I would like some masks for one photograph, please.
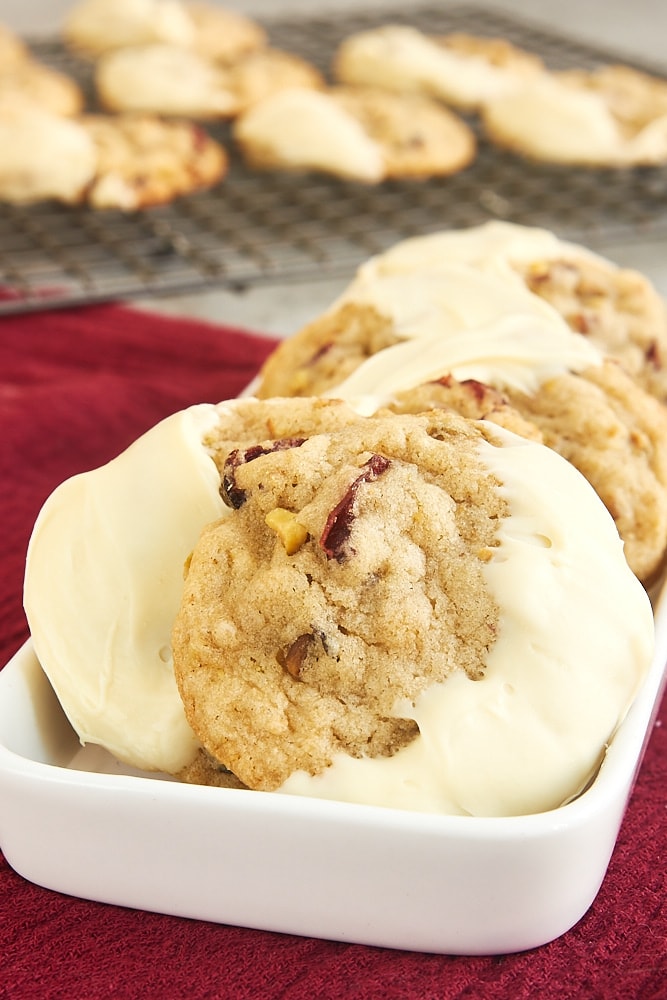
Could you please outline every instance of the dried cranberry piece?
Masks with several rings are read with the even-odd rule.
[[[350,549],[348,542],[352,524],[355,516],[354,505],[359,488],[362,484],[375,481],[384,473],[391,463],[386,457],[374,453],[364,466],[364,470],[351,484],[342,498],[329,514],[320,539],[319,543],[328,558],[334,558],[340,563],[355,551]]]
[[[652,364],[655,369],[662,369],[662,363],[659,348],[656,341],[652,341],[645,353],[646,358],[649,363]]]
[[[466,379],[461,384],[467,387],[478,402],[483,403],[488,398],[490,386],[476,379]]]
[[[287,438],[277,440],[268,445],[255,445],[243,450],[235,449],[229,453],[224,463],[220,489],[220,495],[226,505],[234,509],[240,508],[247,499],[246,491],[237,486],[235,473],[238,467],[264,455],[301,446],[307,438]]]

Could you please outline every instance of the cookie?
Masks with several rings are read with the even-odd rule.
[[[371,306],[358,306],[354,303],[335,309],[309,323],[296,334],[283,340],[267,359],[260,371],[254,393],[260,398],[284,396],[312,396],[324,393],[341,382],[368,357],[401,340],[390,318],[383,315]]]
[[[225,788],[234,788],[239,789],[247,787],[230,771],[219,763],[200,746],[194,759],[181,769],[176,776],[178,780],[190,784],[197,784]]]
[[[112,111],[135,111],[165,115],[182,115],[203,119],[224,119],[236,116],[257,102],[281,90],[292,87],[323,88],[324,80],[320,73],[308,62],[281,50],[266,48],[249,54],[228,65],[218,63],[198,52],[173,45],[152,44],[113,51],[99,59],[95,73],[95,85],[99,99],[103,106]]]
[[[411,408],[405,396],[420,387],[417,406],[434,405],[435,397],[446,393],[436,382],[449,376],[470,386],[455,398],[450,386],[444,406],[470,413],[470,389],[480,382],[503,395],[507,408],[497,416],[482,395],[476,415],[500,423],[507,419],[516,432],[542,436],[544,443],[558,451],[584,474],[608,508],[625,543],[628,562],[639,578],[648,583],[661,567],[667,548],[667,411],[613,360],[606,360],[589,340],[573,332],[552,308],[515,281],[507,283],[503,276],[454,265],[431,271],[370,275],[365,271],[327,315],[298,334],[293,345],[287,339],[267,363],[270,391],[319,392],[345,399],[361,412],[373,413],[384,407]],[[373,353],[373,335],[379,330],[386,345]],[[335,356],[344,355],[336,385]],[[364,332],[356,348],[350,346],[358,330]],[[258,395],[267,392],[260,373]]]
[[[527,439],[540,443],[544,443],[544,435],[535,422],[522,415],[511,403],[507,394],[492,386],[474,379],[458,380],[448,373],[436,380],[418,385],[413,388],[396,392],[387,404],[387,409],[395,413],[405,413],[420,414],[436,408],[456,413],[470,420],[487,420]]]
[[[0,200],[24,204],[50,199],[72,204],[83,201],[89,184],[93,181],[97,167],[97,151],[92,138],[79,123],[48,111],[32,101],[17,95],[0,94]]]
[[[607,354],[619,361],[625,370],[648,392],[667,404],[667,306],[647,277],[634,270],[617,267],[611,262],[582,255],[576,251],[559,257],[512,264],[529,289],[553,305],[573,329],[583,335]]]
[[[229,88],[236,100],[236,114],[243,112],[256,103],[280,91],[294,87],[301,88],[323,89],[325,85],[324,77],[314,65],[297,55],[274,48],[265,47],[227,65]]]
[[[387,404],[391,411],[416,413],[432,408],[442,408],[475,418],[490,420],[532,440],[539,440],[571,462],[592,485],[613,517],[624,543],[626,557],[634,573],[648,585],[662,568],[667,547],[667,413],[654,399],[641,391],[614,361],[576,373],[562,374],[543,383],[535,394],[502,386],[502,390],[477,381],[456,382],[451,376],[397,393]]]
[[[72,121],[50,113],[29,102],[0,100],[0,142],[6,151],[0,164],[0,199],[17,203],[30,203],[53,199],[70,204],[84,203],[99,209],[115,208],[130,211],[165,203],[218,182],[225,176],[228,162],[225,150],[198,126],[189,122],[165,121],[149,116],[123,116],[85,115]]]
[[[473,133],[461,119],[427,99],[378,91],[332,88],[328,92],[294,88],[282,91],[254,105],[234,123],[234,137],[248,165],[256,169],[318,171],[371,184],[392,178],[420,178],[449,175],[465,168],[474,158],[476,145]]]
[[[81,120],[82,126],[95,144],[97,159],[95,178],[87,192],[87,201],[94,208],[115,208],[131,211],[170,202],[179,197],[215,185],[225,176],[228,166],[227,155],[223,148],[194,123],[180,121],[165,121],[149,116],[116,116],[88,115]]]
[[[7,28],[0,24],[0,97],[9,101],[26,99],[31,100],[53,113],[68,116],[77,114],[83,107],[84,101],[81,89],[76,81],[64,73],[53,69],[32,56],[27,47]]]
[[[106,52],[132,46],[161,42],[187,46],[193,45],[195,38],[194,27],[184,5],[175,0],[82,0],[70,8],[65,17],[62,28],[62,35],[65,42],[79,53],[95,58]]]
[[[97,61],[94,78],[96,91],[101,105],[107,110],[191,117],[201,119],[230,118],[238,110],[238,102],[230,88],[228,75],[225,69],[193,50],[172,44],[152,43],[109,51]]]
[[[620,64],[602,66],[592,71],[578,70],[565,71],[557,74],[559,80],[572,87],[600,95],[609,109],[625,137],[631,138],[658,121],[663,121],[667,114],[667,79],[656,77],[631,67]]]
[[[547,162],[605,168],[664,164],[667,160],[667,81],[624,66],[606,66],[590,72],[580,70],[549,74],[506,95],[486,101],[481,111],[484,130],[491,141],[520,155]]]
[[[662,568],[667,547],[667,409],[637,386],[617,364],[608,360],[602,365],[590,368],[578,374],[570,373],[556,377],[542,384],[538,393],[528,394],[510,388],[506,390],[510,402],[522,416],[540,428],[544,442],[573,464],[591,483],[613,517],[625,547],[626,559],[636,575],[648,585]]]
[[[504,275],[486,274],[471,267],[408,269],[396,272],[381,257],[370,270],[362,266],[358,276],[325,313],[279,344],[260,370],[255,391],[262,398],[273,395],[302,396],[329,393],[346,379],[365,361],[404,341],[432,335],[437,341],[447,338],[448,342],[461,331],[493,323],[501,317],[511,318],[516,314],[535,318],[538,330],[546,323],[555,344],[555,363],[564,358],[567,364],[591,364],[599,357],[595,349],[564,330],[564,324],[549,305],[527,292],[520,281],[506,281]],[[442,360],[436,352],[434,378],[441,374]],[[535,339],[522,328],[519,335],[525,340]],[[518,357],[524,347],[517,344]],[[427,379],[417,376],[417,384]]]
[[[510,282],[518,276],[529,290],[549,303],[569,325],[606,354],[618,360],[629,374],[647,391],[667,403],[667,306],[650,281],[636,270],[623,268],[584,247],[558,238],[555,234],[543,229],[496,221],[463,230],[442,232],[404,240],[362,265],[361,271],[368,276],[401,273],[459,262],[500,273]]]
[[[236,59],[266,44],[266,34],[263,28],[251,19],[235,11],[204,3],[181,3],[176,0],[83,0],[69,11],[63,26],[63,37],[70,46],[80,52],[96,58],[112,50],[155,43],[173,44],[190,49],[206,57],[228,60]]]
[[[530,81],[542,71],[542,64],[539,58],[514,46],[506,40],[457,33],[443,36],[428,35],[410,26],[387,25],[350,36],[340,45],[334,56],[333,70],[337,80],[346,84],[377,87],[393,91],[417,93],[440,100],[463,110],[474,110],[491,97],[510,91],[524,80]]]
[[[207,749],[252,788],[276,789],[295,770],[322,771],[337,750],[353,755],[390,756],[414,739],[418,730],[413,719],[393,717],[393,704],[402,697],[411,700],[428,684],[445,679],[455,668],[478,680],[498,626],[498,611],[483,582],[479,551],[495,544],[495,524],[507,510],[492,476],[485,475],[473,452],[460,455],[453,475],[450,438],[475,433],[444,418],[430,432],[426,422],[391,420],[358,422],[351,430],[299,439],[253,459],[233,451],[227,463],[233,484],[235,511],[203,534],[190,563],[183,604],[174,631],[175,670],[189,721]],[[299,548],[289,555],[278,527],[267,527],[266,518],[288,507],[305,535]],[[402,621],[396,622],[395,601],[411,589],[416,600],[403,602]],[[446,530],[452,542],[438,551],[437,540]],[[462,497],[452,515],[452,494]],[[421,577],[418,597],[414,583]]]
[[[188,720],[208,755],[197,774],[200,781],[216,760],[248,787],[445,812],[498,815],[553,807],[577,791],[600,759],[602,745],[647,662],[648,642],[631,666],[626,651],[611,653],[621,664],[623,695],[610,712],[609,687],[619,679],[609,668],[608,650],[616,647],[596,629],[599,603],[589,579],[604,569],[612,603],[617,604],[616,586],[640,612],[611,619],[617,632],[651,630],[646,597],[625,564],[612,521],[584,479],[553,451],[486,424],[439,411],[407,416],[350,417],[349,409],[337,428],[333,410],[323,427],[324,400],[315,416],[301,399],[301,428],[287,400],[247,401],[245,413],[264,413],[264,421],[301,433],[231,449],[224,420],[208,441],[220,438],[216,457],[229,507],[226,517],[205,527],[187,565],[183,597],[172,635],[175,674]],[[584,743],[570,754],[578,700],[591,683],[606,704],[602,725],[587,708]],[[583,660],[554,624],[553,607],[563,616],[586,617],[588,646]],[[555,527],[574,503],[578,520],[572,535]],[[521,763],[536,753],[540,760],[538,782]],[[537,494],[519,484],[523,474],[538,481]],[[543,501],[554,488],[563,507]],[[572,558],[586,566],[582,579],[573,571]],[[517,576],[514,558],[529,560]],[[501,777],[512,757],[511,780]],[[580,547],[584,522],[588,542]]]
[[[268,43],[266,30],[254,20],[235,10],[227,9],[214,3],[193,2],[185,4],[185,9],[194,26],[194,35],[193,48],[202,54],[221,62],[232,63],[252,53],[263,49]]]
[[[7,26],[0,22],[0,72],[4,72],[19,65],[30,57],[27,47],[19,37]]]

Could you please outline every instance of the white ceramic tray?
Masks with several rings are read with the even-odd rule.
[[[0,845],[9,864],[27,880],[74,896],[192,918],[378,946],[454,954],[499,954],[528,949],[552,940],[573,926],[592,904],[606,871],[663,688],[667,655],[667,598],[664,593],[656,612],[656,656],[644,686],[613,741],[596,781],[576,801],[550,812],[526,817],[493,819],[426,815],[276,794],[185,785],[123,767],[98,747],[81,748],[28,642],[0,673]]]

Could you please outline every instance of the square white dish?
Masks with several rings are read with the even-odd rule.
[[[29,881],[73,896],[191,918],[370,945],[451,954],[502,954],[536,947],[558,937],[575,924],[592,904],[604,877],[664,687],[667,652],[667,596],[663,592],[656,609],[656,650],[650,672],[629,713],[614,738],[594,783],[576,800],[551,812],[516,818],[476,818],[427,815],[285,795],[187,785],[124,767],[97,746],[81,748],[28,641],[0,673],[0,845],[9,864]]]

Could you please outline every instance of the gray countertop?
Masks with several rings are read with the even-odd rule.
[[[609,51],[629,61],[637,61],[667,70],[667,3],[663,0],[585,0],[491,0],[480,0],[470,6],[509,14],[571,38]],[[277,335],[288,335],[327,306],[347,282],[348,276],[304,281],[265,283],[237,292],[215,288],[186,295],[170,295],[137,300],[138,305],[171,313],[181,313]],[[667,296],[667,241],[663,235],[596,243],[595,249],[623,265],[638,268],[651,278],[663,294]],[[381,8],[389,13],[393,7],[406,11],[406,5],[395,0],[365,0],[355,3],[327,0],[250,0],[246,3],[232,2],[224,4],[259,18],[312,16],[316,13],[356,11],[362,8]],[[22,34],[35,38],[55,34],[71,4],[66,0],[0,0],[0,20]],[[459,0],[457,7],[466,5]]]

